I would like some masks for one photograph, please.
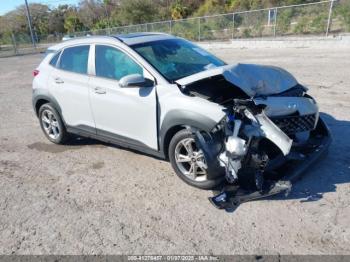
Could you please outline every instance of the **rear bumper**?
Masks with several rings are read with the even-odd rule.
[[[209,201],[216,207],[220,209],[231,209],[236,207],[241,203],[277,194],[283,192],[289,192],[293,183],[299,179],[305,172],[309,168],[323,156],[327,153],[329,147],[332,141],[331,133],[323,120],[320,117],[316,127],[311,133],[310,143],[303,147],[293,148],[291,152],[302,156],[302,158],[288,162],[283,166],[283,170],[288,170],[283,173],[282,178],[276,181],[269,181],[264,187],[264,191],[244,191],[236,187],[225,187],[218,195],[209,198]]]

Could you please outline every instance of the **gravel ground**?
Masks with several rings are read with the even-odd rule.
[[[167,162],[96,141],[86,139],[68,146],[59,146],[49,143],[42,133],[31,106],[31,73],[41,59],[42,55],[32,55],[0,59],[0,254],[218,254],[350,254],[350,89],[350,48],[336,49],[291,48],[285,49],[265,48],[261,49],[213,49],[212,51],[228,62],[241,62],[271,64],[284,67],[291,72],[304,84],[310,88],[310,92],[318,101],[335,139],[328,156],[307,173],[303,179],[296,184],[288,197],[279,196],[243,204],[231,213],[215,209],[206,199],[213,193],[192,188],[178,179]]]

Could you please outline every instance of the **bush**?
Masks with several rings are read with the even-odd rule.
[[[57,37],[55,35],[51,34],[47,36],[46,40],[48,43],[52,43],[57,41]]]
[[[350,32],[350,1],[347,0],[340,3],[335,7],[335,16],[339,17],[345,30],[348,32]]]
[[[2,33],[0,36],[0,45],[7,45],[12,44],[12,42],[11,33],[9,32],[4,32],[6,33]]]
[[[277,15],[277,19],[276,32],[279,34],[283,34],[281,35],[288,33],[288,32],[290,29],[292,19],[293,15],[293,9],[289,8],[291,9],[279,10],[279,12]]]
[[[304,34],[309,32],[310,19],[308,17],[304,16],[302,17],[298,20],[297,24],[294,29],[294,33],[300,33]]]
[[[188,21],[174,21],[173,23],[172,30],[172,34],[182,37],[192,40],[198,40],[198,32],[199,34],[198,27],[198,21],[196,20],[190,20]]]
[[[228,15],[230,16],[223,16],[201,19],[201,39],[203,39],[207,40],[225,38],[226,35],[228,31],[229,31],[231,35],[233,23],[232,22],[232,15]]]
[[[249,28],[245,28],[243,31],[243,36],[244,38],[248,38],[251,37],[251,29]]]
[[[320,14],[311,21],[311,29],[310,27],[311,32],[316,33],[322,33],[326,32],[327,27],[327,23],[328,15],[326,14]]]

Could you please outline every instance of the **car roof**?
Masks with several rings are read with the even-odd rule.
[[[141,33],[119,34],[120,35],[103,36],[90,36],[73,38],[49,47],[48,50],[53,51],[59,50],[68,46],[83,44],[90,44],[96,42],[94,41],[109,43],[113,39],[125,44],[129,46],[131,45],[149,42],[160,40],[171,39],[176,38],[169,34],[160,33],[154,32],[143,32],[145,33],[139,32]]]
[[[139,32],[141,33],[136,33],[124,34],[116,35],[115,37],[127,45],[131,45],[138,44],[155,41],[175,38],[175,37],[169,34],[153,32]]]
[[[49,47],[48,50],[52,51],[59,50],[66,47],[70,46],[84,44],[88,44],[86,45],[93,43],[97,41],[99,42],[103,42],[110,43],[111,39],[113,40],[114,38],[109,37],[111,36],[87,36],[85,37],[77,37],[66,40],[55,45]]]

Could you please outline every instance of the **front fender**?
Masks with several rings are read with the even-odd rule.
[[[188,126],[196,128],[203,131],[210,132],[217,124],[217,122],[210,118],[202,114],[187,110],[179,109],[175,109],[168,112],[165,116],[160,127],[160,133],[159,131],[161,149],[162,147],[164,150],[164,145],[166,134],[167,136],[168,131],[177,126]]]

